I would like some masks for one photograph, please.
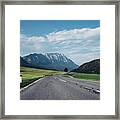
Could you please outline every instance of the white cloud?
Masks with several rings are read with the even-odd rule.
[[[30,37],[26,36],[23,34],[21,34],[20,42],[22,43],[20,43],[21,49],[21,53],[22,55],[31,53],[35,52],[39,52],[40,50],[41,48],[42,50],[42,43],[43,43],[47,40],[45,38],[40,36],[38,37],[39,36],[34,36]]]
[[[90,29],[92,28],[87,28],[77,29],[67,30],[55,32],[49,33],[48,35],[44,36],[34,36],[28,37],[22,34],[21,35],[21,41],[22,41],[26,40],[24,41],[29,43],[33,42],[31,43],[35,42],[39,43],[47,41],[52,42],[56,42],[54,41],[58,42],[61,42],[61,44],[66,42],[67,39],[67,42],[71,42],[78,43],[82,40],[91,40],[91,38],[98,37],[100,32],[100,28],[98,27],[99,28]]]
[[[66,30],[57,32],[53,32],[47,35],[47,39],[51,42],[55,41],[59,41],[72,40],[78,40],[82,39],[87,40],[91,38],[96,37],[96,35],[99,35],[100,29],[101,28],[93,28],[95,29],[87,28],[81,28],[83,29],[79,29],[67,30],[69,31]]]
[[[100,48],[100,29],[99,27],[97,28],[87,28],[77,29],[67,30],[55,32],[50,33],[44,36],[33,36],[29,37],[23,34],[21,34],[21,53],[22,55],[31,53],[35,52],[39,53],[44,52],[42,53],[51,52],[56,52],[56,51],[64,54],[70,58],[78,64],[80,64],[87,60],[88,61],[95,58],[99,58]]]
[[[40,37],[34,36],[30,37],[27,39],[31,42],[45,42],[46,39],[44,37],[38,36]]]

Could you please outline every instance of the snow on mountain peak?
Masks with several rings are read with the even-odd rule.
[[[35,54],[31,54],[23,57],[24,60],[31,64],[32,67],[41,68],[51,69],[60,70],[64,70],[66,66],[69,70],[70,70],[74,69],[78,67],[73,61],[68,58],[63,54],[57,53],[52,53],[40,54],[42,53],[38,54],[34,53]]]
[[[61,61],[68,62],[68,58],[63,54],[57,53],[46,53],[45,56],[50,60],[53,62],[57,60],[57,61]]]

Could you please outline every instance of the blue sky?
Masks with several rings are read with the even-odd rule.
[[[79,65],[85,62],[98,58],[100,58],[100,21],[98,20],[21,20],[20,23],[20,37],[21,47],[20,52],[22,57],[23,56],[32,53],[51,53],[56,52],[61,53],[65,55],[69,58],[73,60],[75,63]]]

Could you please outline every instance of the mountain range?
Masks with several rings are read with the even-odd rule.
[[[79,66],[74,63],[73,61],[68,58],[63,54],[57,53],[50,53],[42,54],[32,53],[34,54],[25,55],[27,56],[20,57],[20,66],[30,67],[37,68],[47,69],[58,70],[62,70],[62,71],[66,68],[69,70],[67,71],[82,73],[98,74],[100,74],[100,59],[96,59],[89,62],[87,62]]]
[[[34,54],[25,55],[27,56],[20,57],[20,65],[23,66],[37,68],[49,69],[60,70],[65,70],[63,69],[68,68],[69,71],[74,69],[78,67],[78,65],[76,65],[73,61],[68,58],[63,54],[57,53],[50,53],[42,54],[32,53]]]

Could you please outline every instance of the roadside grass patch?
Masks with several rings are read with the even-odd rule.
[[[22,79],[21,83],[20,84],[20,88],[22,88],[26,86],[39,79],[44,77],[60,74],[64,74],[64,72],[60,71],[52,70],[38,69],[26,67],[20,67],[20,72],[21,70],[20,75]]]
[[[39,79],[41,78],[39,77],[35,77],[37,78],[34,78],[23,80],[22,81],[20,84],[20,88],[22,88],[26,86]]]
[[[100,81],[100,75],[98,74],[89,74],[81,73],[72,72],[65,74],[71,76],[75,78],[89,80]]]

